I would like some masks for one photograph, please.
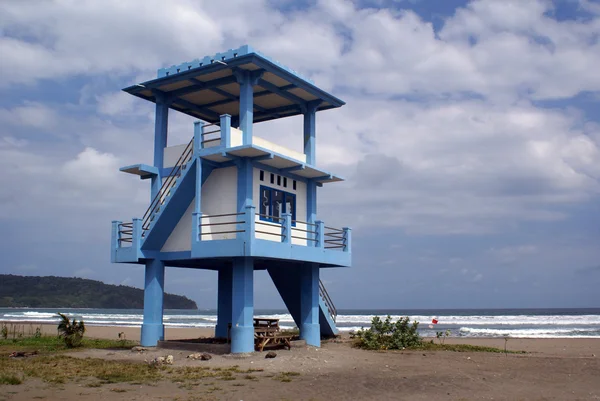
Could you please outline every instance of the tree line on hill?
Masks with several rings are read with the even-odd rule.
[[[0,307],[62,308],[91,308],[114,309],[143,309],[143,290],[128,286],[106,284],[102,282],[88,279],[50,276],[34,276],[0,275]],[[165,293],[164,298],[164,309],[197,309],[196,302],[184,296]]]

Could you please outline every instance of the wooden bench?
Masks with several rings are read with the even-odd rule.
[[[254,318],[254,327],[255,349],[262,352],[267,345],[282,345],[289,350],[291,347],[291,340],[295,337],[292,335],[280,333],[279,319],[271,318]],[[231,328],[231,323],[228,326],[229,332]],[[228,340],[230,340],[230,336],[228,332]]]
[[[255,346],[257,351],[263,351],[265,346],[269,344],[274,345],[282,345],[289,350],[291,349],[291,341],[294,336],[286,334],[277,334],[255,338]]]

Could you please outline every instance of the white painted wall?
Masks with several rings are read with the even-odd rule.
[[[241,146],[243,143],[243,138],[242,131],[231,126],[230,133],[230,146],[232,147]],[[203,143],[202,146],[204,148],[209,148],[219,146],[221,145],[220,132],[216,132],[206,136],[202,139],[207,140],[211,140],[210,142]],[[219,138],[219,140],[212,140]]]
[[[214,169],[202,187],[202,210],[203,216],[237,213],[237,167]],[[300,221],[306,221],[307,216],[306,205],[306,183],[297,180],[296,190],[293,189],[293,179],[287,178],[287,188],[277,184],[276,175],[274,184],[269,183],[271,172],[264,170],[264,181],[260,181],[260,168],[253,168],[253,195],[256,212],[260,212],[260,186],[263,185],[291,193],[296,194],[296,219]],[[166,252],[187,251],[191,250],[192,214],[195,200],[193,200],[160,251]],[[231,239],[236,238],[236,233],[220,234],[210,234],[215,232],[232,231],[239,229],[235,221],[243,221],[244,216],[226,216],[222,217],[203,217],[201,224],[233,222],[228,224],[201,227],[202,241]],[[259,216],[255,216],[255,230],[270,232],[278,235],[256,233],[256,238],[261,239],[281,242],[281,225],[262,221]],[[295,228],[300,229],[314,231],[315,227],[298,222]],[[296,245],[307,245],[307,240],[293,238],[292,243]],[[293,230],[293,236],[306,238],[307,233],[301,231]]]
[[[259,137],[253,136],[252,141],[253,145],[255,145],[272,151],[289,157],[302,162],[302,163],[306,163],[306,155],[302,153],[294,151],[285,147],[278,145],[266,140]]]
[[[175,165],[181,156],[188,144],[177,145],[164,148],[163,158],[163,164],[165,168],[171,167],[175,166]]]
[[[162,252],[191,251],[191,240],[192,216],[195,199],[193,199],[180,220],[161,249]]]
[[[240,130],[236,128],[231,127],[230,144],[231,147],[242,146],[243,142],[243,132]]]
[[[297,180],[296,190],[293,190],[293,179],[287,178],[287,188],[277,184],[277,179],[275,174],[275,183],[271,185],[270,180],[271,172],[264,170],[264,181],[260,181],[260,168],[254,168],[253,175],[253,198],[257,213],[260,213],[260,186],[263,185],[272,188],[278,189],[296,195],[296,220],[302,221],[306,221],[307,216],[306,203],[307,205],[306,194],[306,183]],[[256,216],[255,221],[255,230],[263,231],[275,234],[281,234],[281,225],[260,220],[260,216]],[[278,242],[282,240],[281,235],[273,235],[260,233],[256,233],[256,238]],[[307,240],[292,238],[292,243],[299,245],[307,245]],[[293,230],[293,236],[306,238],[307,233],[301,231]],[[295,228],[299,229],[308,230],[306,224],[297,222]],[[314,227],[309,226],[310,231],[314,231]]]
[[[214,169],[202,187],[202,205],[201,207],[203,216],[237,213],[237,167]],[[208,234],[206,233],[238,230],[237,225],[234,223],[214,226],[207,226],[201,227],[203,234],[201,238],[204,241],[218,239],[232,239],[236,237],[236,233],[222,234]],[[243,216],[227,216],[225,217],[206,217],[202,219],[202,224],[215,223],[221,223],[237,221],[243,221]]]

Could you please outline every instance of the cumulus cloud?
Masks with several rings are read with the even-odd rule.
[[[378,242],[371,229],[376,226],[389,232],[395,246],[406,236],[498,235],[525,224],[560,224],[570,218],[571,208],[597,198],[600,190],[600,130],[597,119],[583,112],[573,98],[586,93],[596,104],[600,80],[594,69],[600,62],[597,34],[600,20],[595,2],[581,0],[576,7],[589,15],[580,19],[557,19],[552,1],[469,1],[434,26],[432,18],[410,9],[410,1],[366,7],[349,0],[322,0],[302,6],[286,1],[118,1],[91,2],[41,1],[0,2],[1,93],[8,93],[0,109],[0,186],[11,189],[0,194],[0,218],[7,222],[40,222],[43,234],[58,230],[66,237],[78,231],[78,241],[107,239],[109,221],[141,215],[148,203],[148,183],[118,172],[119,166],[152,162],[153,105],[118,91],[122,87],[154,77],[157,69],[247,43],[305,75],[347,102],[344,108],[318,114],[317,154],[320,165],[349,179],[320,189],[320,217],[336,226],[352,225],[363,244]],[[296,150],[302,150],[301,119],[292,118],[258,125],[254,133]],[[454,271],[464,267],[473,282],[489,280],[491,275],[471,266],[469,256],[438,253],[426,263],[453,260]],[[172,112],[169,123],[169,144],[187,143],[192,135],[191,119]],[[482,252],[499,264],[512,245],[485,246]],[[410,252],[410,246],[395,248],[386,243],[385,265],[393,269],[397,254]],[[57,101],[56,87],[68,88],[80,95]],[[543,106],[543,101],[558,101],[553,108]],[[71,244],[63,240],[57,247],[68,248]],[[13,93],[33,93],[21,99]],[[30,233],[18,225],[24,238]],[[541,252],[526,255],[540,258]]]

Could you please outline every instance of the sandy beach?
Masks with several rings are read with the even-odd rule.
[[[303,346],[285,350],[276,350],[277,358],[265,359],[265,352],[242,357],[229,355],[212,355],[211,361],[199,361],[186,358],[191,352],[182,350],[153,349],[140,353],[127,350],[91,350],[73,351],[70,355],[81,358],[89,357],[142,363],[157,356],[174,355],[174,366],[201,366],[215,368],[226,368],[236,365],[241,369],[259,369],[253,380],[217,381],[208,392],[204,386],[189,388],[166,380],[148,385],[121,384],[92,388],[73,383],[57,386],[30,379],[20,386],[0,386],[0,399],[29,400],[36,398],[74,400],[110,399],[119,400],[157,399],[164,400],[433,400],[600,400],[600,339],[510,339],[507,345],[509,350],[527,351],[526,354],[436,351],[432,352],[414,351],[374,352],[352,348],[348,340],[325,342],[321,348]],[[87,337],[116,339],[121,331],[130,340],[139,340],[139,328],[105,327],[88,327]],[[166,333],[167,340],[212,336],[212,330],[167,328]],[[448,338],[447,343],[464,343],[504,348],[504,339]],[[275,379],[283,372],[293,372],[293,380],[284,382]],[[55,326],[45,325],[44,332],[54,333]]]

